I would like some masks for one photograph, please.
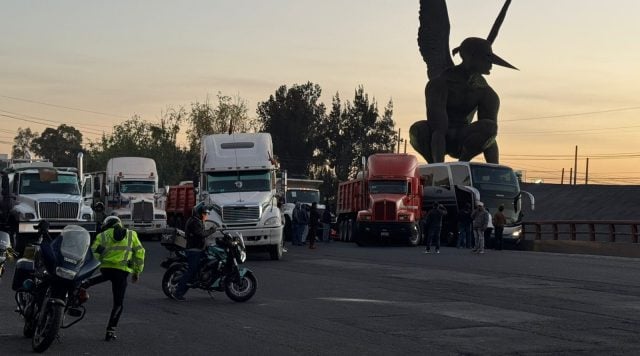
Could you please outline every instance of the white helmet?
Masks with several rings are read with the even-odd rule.
[[[118,225],[122,226],[122,223],[119,217],[112,215],[113,216],[109,216],[103,221],[101,230],[104,231],[107,229],[112,228]]]

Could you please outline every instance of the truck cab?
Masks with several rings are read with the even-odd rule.
[[[201,173],[198,199],[211,207],[210,218],[217,222],[226,230],[237,231],[243,235],[247,247],[251,249],[263,249],[269,252],[271,259],[278,260],[283,256],[283,224],[277,203],[276,180],[277,167],[273,155],[271,136],[267,133],[234,133],[203,136],[201,148]]]
[[[84,204],[81,194],[84,181],[78,177],[84,175],[75,168],[66,168],[54,167],[53,162],[30,160],[16,160],[4,171],[2,195],[3,208],[9,212],[5,214],[5,225],[11,236],[13,245],[19,253],[23,252],[26,244],[38,238],[38,223],[42,220],[49,222],[49,232],[53,234],[61,232],[64,227],[71,224],[80,226],[86,229],[91,233],[96,233],[96,224],[91,206]],[[78,163],[82,166],[82,157],[80,153]]]
[[[282,171],[281,176],[278,180],[277,184],[279,197],[283,203],[282,207],[285,219],[284,234],[285,240],[291,240],[292,236],[292,220],[293,210],[297,202],[310,207],[313,202],[317,202],[317,210],[321,217],[326,208],[325,204],[321,204],[321,196],[319,188],[323,181],[304,178],[290,178],[287,171]],[[302,234],[306,235],[308,226]]]

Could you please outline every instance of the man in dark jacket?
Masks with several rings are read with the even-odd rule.
[[[175,291],[174,298],[179,301],[185,301],[184,295],[188,289],[188,285],[193,279],[197,273],[205,244],[205,239],[212,232],[204,230],[204,222],[209,212],[204,203],[200,203],[194,207],[192,215],[187,221],[185,225],[186,253],[188,266],[187,270],[182,276]]]
[[[320,221],[320,215],[317,209],[317,202],[313,202],[310,209],[309,216],[309,233],[308,231],[309,247],[311,249],[315,249],[315,242],[316,236]]]
[[[440,244],[440,238],[442,223],[442,219],[447,213],[446,208],[437,202],[434,202],[432,209],[428,212],[426,217],[425,228],[427,232],[427,239],[426,248],[424,253],[430,253],[430,247],[433,240],[435,240],[436,248],[436,253],[439,254]]]
[[[458,235],[457,248],[461,248],[465,247],[468,248],[472,247],[473,243],[472,226],[471,210],[471,206],[468,202],[458,213]]]

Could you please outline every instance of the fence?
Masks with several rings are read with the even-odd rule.
[[[536,221],[524,222],[522,226],[521,239],[524,240],[533,237],[533,240],[577,241],[602,242],[620,242],[637,244],[639,235],[638,228],[640,225],[640,221],[622,221],[610,220],[606,221],[576,220],[555,220],[551,221]]]

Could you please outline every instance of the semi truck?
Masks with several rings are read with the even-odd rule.
[[[165,202],[165,210],[167,214],[167,225],[176,228],[183,230],[187,219],[192,215],[192,210],[196,203],[196,196],[194,186],[192,181],[186,181],[179,184],[180,185],[169,186]]]
[[[158,207],[158,175],[154,159],[139,157],[117,157],[109,160],[105,171],[90,173],[87,178],[92,188],[86,192],[85,199],[95,207],[104,209],[103,216],[115,215],[119,217],[125,227],[134,230],[141,236],[159,238],[166,228],[166,212]]]
[[[419,222],[422,216],[422,190],[416,157],[409,154],[382,153],[369,156],[363,169],[355,179],[339,183],[337,198],[337,222],[339,233],[339,239],[347,241],[355,241],[359,246],[372,242],[395,242],[405,243],[413,247],[421,243],[422,235]]]
[[[228,231],[237,231],[242,234],[249,249],[262,249],[268,251],[272,260],[282,259],[283,249],[283,223],[277,199],[276,179],[277,165],[273,155],[273,147],[270,133],[232,133],[207,135],[202,138],[201,151],[199,188],[198,201],[203,201],[211,208],[210,217]]]
[[[28,243],[38,238],[38,225],[41,220],[46,220],[49,224],[49,231],[53,234],[61,232],[64,227],[71,224],[81,226],[94,234],[96,230],[96,223],[92,209],[89,205],[84,204],[81,193],[84,187],[83,175],[83,153],[78,153],[77,167],[54,167],[53,163],[45,160],[35,160],[29,159],[11,160],[1,176],[2,182],[1,198],[2,204],[0,222],[1,228],[10,234],[12,244],[18,253],[22,254]]]

